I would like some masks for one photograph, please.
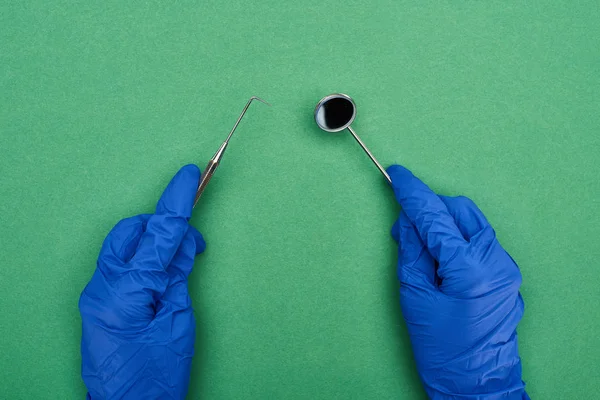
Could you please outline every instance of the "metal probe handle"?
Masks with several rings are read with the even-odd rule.
[[[390,185],[392,184],[391,178],[389,176],[385,170],[381,165],[376,159],[366,146],[354,131],[351,126],[346,127],[350,132],[354,138],[359,144],[371,160],[376,166],[379,170],[384,176]]]
[[[209,161],[204,171],[202,172],[194,203],[194,208],[209,182],[217,168],[219,164],[225,150],[228,144],[229,137],[219,148],[213,157]]]
[[[252,101],[256,100],[270,106],[270,104],[258,97],[252,96],[246,104],[243,110],[232,129],[229,133],[225,141],[221,145],[209,162],[207,166],[201,175],[199,184],[195,198],[194,207],[195,207],[198,201],[209,182],[220,162],[232,136],[246,112]]]
[[[220,164],[216,161],[211,159],[202,173],[200,179],[200,183],[195,197],[194,206],[195,207],[201,196],[204,190],[208,184],[213,175],[216,170],[217,166]]]

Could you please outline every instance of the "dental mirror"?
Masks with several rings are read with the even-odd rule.
[[[314,112],[315,120],[318,126],[323,130],[331,133],[338,132],[347,129],[390,184],[392,183],[390,178],[385,170],[369,150],[356,133],[351,126],[356,116],[356,105],[352,98],[345,94],[337,93],[326,96],[320,100],[317,105]]]

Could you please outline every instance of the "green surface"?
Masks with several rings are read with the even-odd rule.
[[[103,238],[118,219],[150,210],[172,174],[184,163],[205,164],[229,130],[250,95],[261,95],[275,106],[253,105],[234,138],[225,159],[191,222],[205,234],[209,248],[198,260],[190,285],[199,324],[189,399],[423,399],[397,300],[396,247],[388,232],[398,212],[392,193],[349,135],[327,135],[318,131],[312,119],[313,106],[323,95],[340,90],[353,96],[360,107],[354,127],[383,163],[402,162],[442,194],[467,194],[479,204],[522,269],[526,312],[518,333],[528,391],[536,399],[594,399],[600,390],[599,236],[600,160],[600,6],[598,2],[426,2],[387,0],[334,2],[321,0],[281,1],[122,2],[114,1],[79,3],[52,0],[5,2],[0,7],[0,267],[0,397],[8,399],[82,399],[86,391],[80,377],[78,296],[92,273]]]

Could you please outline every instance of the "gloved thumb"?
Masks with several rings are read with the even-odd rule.
[[[199,168],[194,165],[187,165],[180,169],[167,186],[157,204],[156,213],[149,218],[145,231],[140,240],[135,254],[130,263],[131,268],[148,272],[164,273],[180,245],[188,228],[188,221],[191,216],[195,194],[200,176]],[[148,283],[157,284],[159,280],[152,278]],[[158,291],[164,291],[162,283]]]
[[[200,178],[200,170],[196,165],[190,164],[181,168],[178,172],[172,179],[164,191],[157,204],[155,215],[169,215],[183,217],[187,219],[191,217],[194,201]]]

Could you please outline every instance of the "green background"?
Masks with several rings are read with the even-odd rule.
[[[86,391],[80,377],[78,296],[95,269],[95,260],[104,236],[120,218],[151,211],[164,186],[182,164],[198,163],[202,168],[230,129],[249,96],[259,95],[274,106],[252,105],[191,222],[203,232],[209,245],[190,278],[190,288],[199,324],[189,399],[423,399],[397,297],[396,246],[388,232],[399,211],[390,190],[349,134],[328,135],[317,130],[312,117],[313,107],[323,95],[339,91],[353,95],[359,107],[354,128],[384,165],[401,161],[440,193],[473,197],[496,228],[500,241],[521,266],[526,313],[519,327],[519,343],[528,391],[536,399],[578,399],[599,397],[600,322],[598,277],[600,182],[600,4],[596,1],[569,2],[541,1],[432,2],[387,0],[284,1],[70,2],[53,0],[3,2],[0,11],[0,398],[82,399]]]

